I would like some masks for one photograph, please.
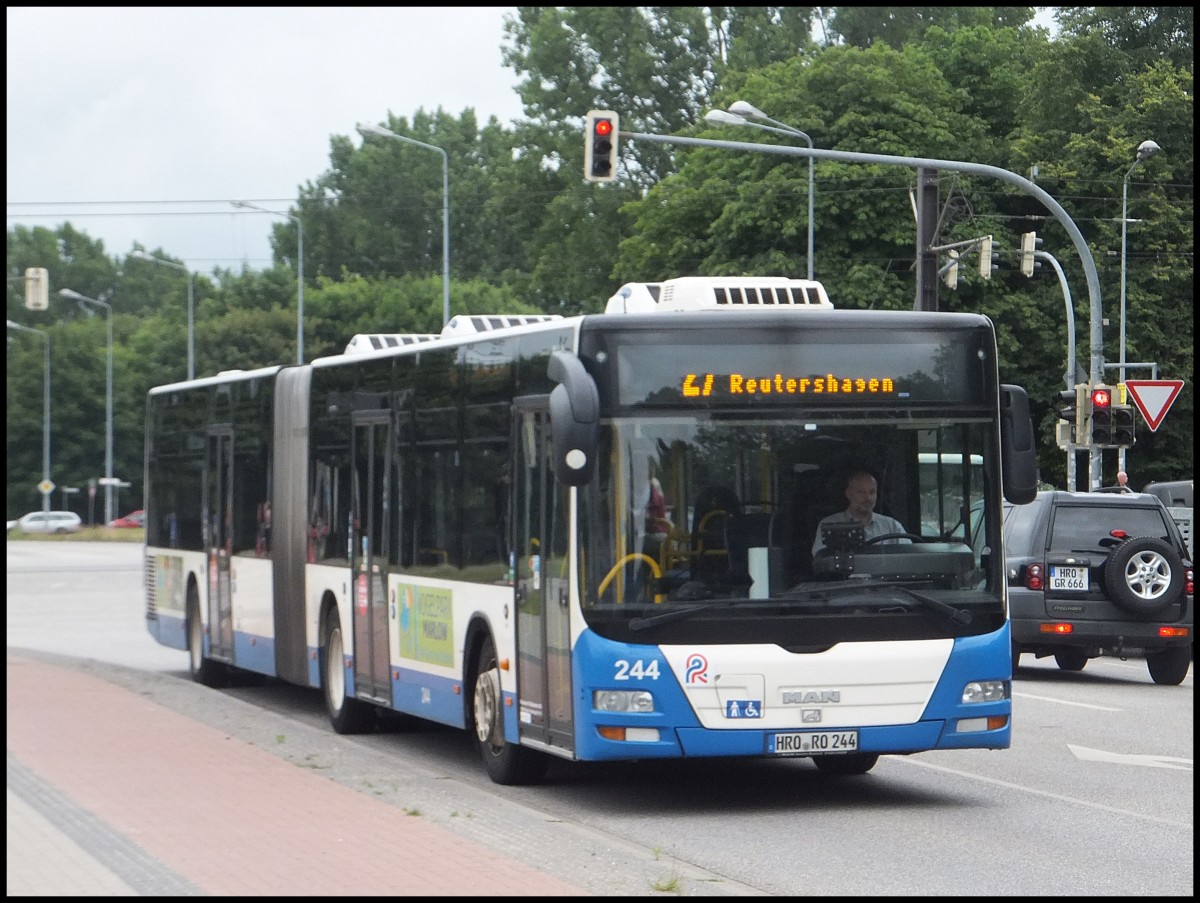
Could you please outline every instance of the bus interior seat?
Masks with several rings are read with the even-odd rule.
[[[846,499],[844,490],[845,478],[824,470],[805,474],[803,482],[798,484],[794,497],[796,501],[793,506],[792,557],[793,574],[798,582],[810,579],[812,572],[812,546],[817,534],[817,525],[823,518],[846,508]]]
[[[692,543],[694,554],[692,565],[692,579],[717,578],[726,573],[729,569],[727,535],[729,519],[741,514],[743,508],[735,491],[723,486],[708,486],[698,494],[693,517]]]

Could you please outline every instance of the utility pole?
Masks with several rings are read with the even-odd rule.
[[[913,310],[924,311],[938,311],[939,305],[938,252],[933,249],[937,238],[939,203],[939,176],[937,170],[919,167],[917,171],[917,246],[916,250],[917,294]]]

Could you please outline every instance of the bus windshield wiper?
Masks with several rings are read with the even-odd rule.
[[[873,595],[882,590],[895,590],[901,592],[908,598],[918,602],[925,607],[943,615],[953,622],[965,625],[971,623],[973,617],[969,611],[952,606],[934,597],[918,592],[909,585],[899,581],[883,582],[864,582],[852,581],[844,583],[837,583],[809,589],[794,593],[786,593],[784,597],[806,601],[816,601],[851,596],[859,592],[869,592]]]
[[[674,608],[655,614],[631,619],[628,623],[629,628],[636,631],[650,628],[665,623],[688,618],[703,611],[719,606],[728,608],[754,606],[778,606],[781,600],[777,597],[769,599],[759,598],[722,597],[702,604],[683,608]]]
[[[704,610],[714,607],[715,603],[701,605],[684,608],[676,608],[650,616],[635,618],[629,621],[628,625],[631,630],[638,631],[672,621],[689,617]]]
[[[969,625],[973,619],[972,613],[968,610],[955,607],[934,597],[916,591],[907,586],[897,585],[893,587],[899,590],[911,598],[921,603],[925,606],[943,615],[953,622],[964,625]]]

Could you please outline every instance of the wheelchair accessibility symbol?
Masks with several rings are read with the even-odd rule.
[[[762,718],[761,700],[727,700],[725,704],[725,717],[731,719],[754,718]]]

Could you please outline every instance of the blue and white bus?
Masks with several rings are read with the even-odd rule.
[[[1011,656],[1001,535],[1002,498],[1025,503],[1037,488],[1031,424],[1024,390],[999,384],[995,332],[988,318],[967,313],[837,311],[819,283],[791,278],[690,278],[623,286],[602,314],[571,317],[455,316],[440,335],[357,337],[341,356],[157,387],[148,396],[145,468],[147,626],[158,642],[188,651],[194,678],[215,685],[239,669],[322,690],[333,728],[344,733],[371,730],[382,711],[403,713],[471,731],[491,779],[501,784],[537,781],[551,760],[590,761],[725,756],[808,757],[826,773],[862,774],[882,755],[1011,745]],[[846,507],[845,482],[851,469],[866,469],[878,480],[878,509],[911,530],[882,544],[843,529],[812,553],[820,518]]]

